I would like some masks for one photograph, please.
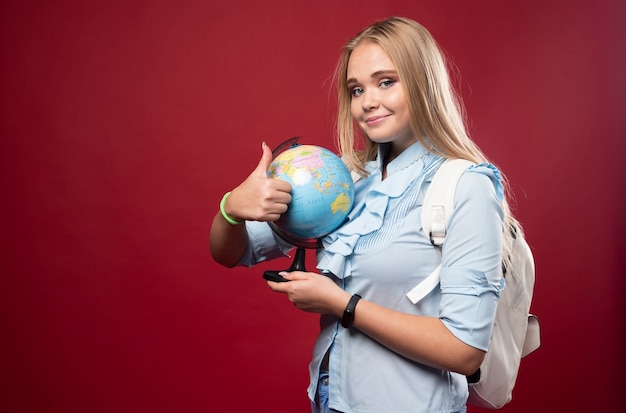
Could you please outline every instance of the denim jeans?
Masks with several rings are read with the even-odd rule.
[[[317,390],[316,398],[315,402],[312,402],[311,405],[312,413],[331,413],[328,407],[328,395],[329,373],[322,370],[319,375]]]

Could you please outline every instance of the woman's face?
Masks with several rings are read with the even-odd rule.
[[[380,143],[392,142],[392,152],[397,154],[415,142],[410,125],[410,115],[406,97],[395,67],[389,57],[378,44],[370,41],[363,41],[352,51],[347,68],[347,84],[351,99],[351,114],[368,138],[375,142]]]

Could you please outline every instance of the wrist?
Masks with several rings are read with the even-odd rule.
[[[227,192],[223,197],[220,203],[220,212],[223,217],[228,223],[232,225],[236,225],[240,224],[245,221],[242,219],[240,220],[235,217],[233,217],[226,212],[226,202],[229,197],[231,193],[232,192]]]
[[[342,315],[341,322],[342,327],[347,328],[351,327],[354,321],[356,307],[358,303],[361,298],[361,296],[355,293],[350,299],[347,304],[344,310]]]

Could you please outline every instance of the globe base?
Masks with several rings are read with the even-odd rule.
[[[306,272],[305,263],[305,258],[306,252],[304,247],[298,246],[293,261],[291,265],[288,269],[284,270],[268,270],[263,273],[263,278],[269,281],[278,282],[286,282],[290,281],[279,275],[279,273],[284,271],[288,272],[297,271],[301,271]]]

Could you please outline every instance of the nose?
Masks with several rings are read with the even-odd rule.
[[[379,97],[376,89],[369,88],[364,91],[362,97],[361,103],[364,111],[372,110],[378,108],[379,104]]]

